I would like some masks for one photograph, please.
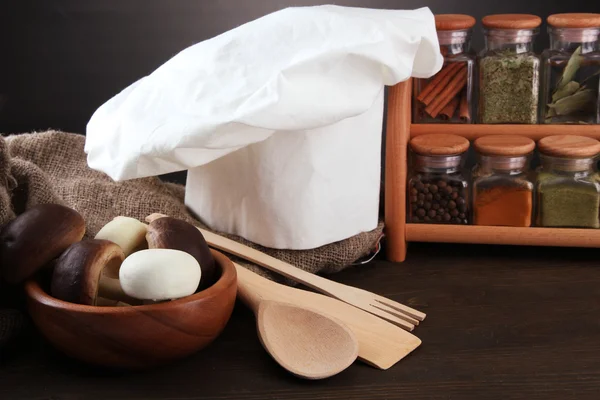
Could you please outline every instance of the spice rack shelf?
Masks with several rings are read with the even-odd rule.
[[[491,135],[517,135],[529,137],[534,140],[538,140],[544,137],[552,135],[566,135],[570,134],[591,137],[596,139],[600,139],[600,125],[511,125],[507,124],[503,125],[470,124],[466,125],[454,124],[411,124],[410,129],[410,137],[434,133],[442,133],[459,135],[471,140],[484,136]]]
[[[590,229],[535,228],[513,227],[474,226],[422,224],[415,224],[407,223],[406,228],[406,241],[411,242],[463,243],[482,244],[509,245],[573,247],[600,247],[600,233]]]
[[[412,82],[408,80],[390,88],[388,95],[386,135],[385,188],[385,218],[388,260],[396,262],[405,261],[408,242],[470,243],[479,244],[579,247],[600,247],[600,229],[533,228],[420,224],[406,223],[406,191],[408,164],[408,144],[411,138],[420,135],[435,133],[446,133],[459,135],[471,140],[488,135],[521,135],[537,140],[546,136],[572,134],[600,139],[600,125],[511,125],[457,124],[411,124],[411,104]]]

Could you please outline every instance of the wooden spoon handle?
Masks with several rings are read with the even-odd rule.
[[[235,255],[264,267],[297,282],[305,285],[320,292],[335,296],[332,291],[340,284],[301,269],[247,246],[206,230],[199,228],[206,241],[210,246],[228,253]]]
[[[262,301],[266,300],[262,294],[265,293],[265,280],[268,284],[269,281],[239,265],[234,263],[237,272],[238,286],[237,292],[238,296],[242,301],[245,304],[257,314],[259,306]]]

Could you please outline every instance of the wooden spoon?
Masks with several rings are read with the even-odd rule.
[[[269,354],[284,368],[293,374],[300,377],[313,380],[326,378],[334,375],[344,370],[352,364],[357,358],[359,349],[358,340],[352,331],[342,322],[313,309],[303,307],[298,305],[269,300],[264,300],[255,290],[249,290],[247,286],[241,285],[238,289],[238,294],[242,301],[254,311],[257,319],[257,328],[260,341]],[[236,269],[243,268],[236,265]]]
[[[237,271],[238,293],[241,299],[250,305],[268,301],[283,302],[312,310],[319,310],[318,312],[335,320],[342,321],[353,333],[358,341],[358,358],[371,365],[381,369],[387,369],[405,357],[421,344],[421,340],[408,332],[369,313],[335,299],[316,293],[279,284],[258,275],[249,270],[234,263]]]

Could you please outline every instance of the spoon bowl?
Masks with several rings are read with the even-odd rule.
[[[257,329],[260,341],[265,349],[277,363],[296,376],[312,380],[330,377],[342,371],[352,364],[358,356],[359,342],[354,332],[341,320],[301,304],[281,301],[277,298],[264,298],[269,294],[258,289],[256,282],[266,280],[234,262],[238,278],[238,297],[255,313],[257,320]],[[267,281],[271,284],[278,285],[273,282]]]
[[[314,310],[290,304],[273,301],[261,301],[258,307],[257,318],[257,326],[259,337],[263,346],[278,363],[294,375],[308,379],[323,379],[334,375],[346,369],[357,359],[359,347],[357,339],[352,331],[340,321]]]

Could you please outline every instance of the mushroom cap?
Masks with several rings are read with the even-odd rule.
[[[111,241],[98,239],[91,239],[75,243],[66,250],[56,262],[51,282],[51,295],[60,300],[87,305],[96,305],[100,277],[104,268],[112,268],[122,263],[125,257],[121,248]]]
[[[33,207],[21,214],[4,226],[0,234],[0,262],[4,279],[11,284],[16,284],[22,282],[62,253],[71,245],[81,240],[85,233],[85,222],[82,216],[73,209],[57,204],[42,204]]]
[[[193,256],[183,251],[170,249],[149,249],[139,251],[131,255],[124,260],[119,271],[119,279],[123,290],[128,296],[142,300],[169,300],[183,297],[193,294],[197,289],[201,276],[201,267]]]
[[[199,289],[205,289],[214,283],[216,272],[216,268],[215,261],[205,240],[202,234],[197,228],[185,221],[166,216],[154,220],[150,223],[147,229],[146,239],[150,249],[171,249],[183,251],[193,256],[199,264],[202,271],[202,276]]]

